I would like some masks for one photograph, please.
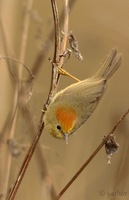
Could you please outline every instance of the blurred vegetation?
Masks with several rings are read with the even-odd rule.
[[[116,123],[119,118],[129,107],[129,93],[128,89],[129,81],[129,69],[128,65],[129,53],[129,25],[128,20],[129,14],[128,10],[129,2],[120,0],[108,1],[99,0],[97,1],[86,0],[76,1],[70,10],[70,18],[69,31],[73,32],[78,41],[80,50],[83,56],[83,62],[79,62],[73,54],[65,65],[65,69],[74,76],[81,80],[94,74],[97,70],[110,50],[115,46],[123,55],[123,63],[117,73],[113,76],[108,85],[107,91],[97,109],[93,115],[84,126],[79,129],[76,134],[72,135],[69,140],[69,145],[66,145],[64,141],[55,139],[44,130],[37,148],[26,172],[15,199],[20,200],[51,199],[58,194],[85,161],[91,154],[102,140],[104,136],[109,132]],[[40,118],[42,107],[46,100],[48,95],[51,78],[51,64],[49,60],[53,58],[54,46],[53,17],[50,1],[32,0],[25,1],[7,0],[0,0],[0,56],[5,56],[17,59],[24,64],[31,70],[35,77],[33,80],[30,74],[23,65],[13,60],[5,59],[0,59],[0,164],[0,199],[5,200],[15,181],[20,168],[28,149],[34,138]],[[129,176],[128,172],[129,162],[128,156],[129,150],[129,127],[128,123],[129,119],[128,115],[117,130],[117,140],[120,145],[118,153],[113,156],[110,166],[107,163],[104,147],[85,170],[61,198],[63,200],[83,200],[90,199],[103,200],[107,199],[114,200],[129,200]],[[61,76],[59,89],[64,88],[75,81],[65,76]],[[59,12],[60,15],[64,5],[62,1],[57,0]],[[27,19],[25,24],[24,20],[26,15]],[[63,26],[61,20],[59,25]],[[22,90],[18,90],[21,85]],[[23,34],[26,29],[26,35]]]

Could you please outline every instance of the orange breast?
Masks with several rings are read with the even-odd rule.
[[[58,107],[60,108],[57,108],[56,112],[56,116],[61,125],[64,132],[65,133],[69,133],[72,129],[74,125],[77,118],[77,114],[74,109],[70,108],[62,107]]]

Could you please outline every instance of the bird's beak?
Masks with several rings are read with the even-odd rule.
[[[65,132],[64,137],[66,144],[68,144],[68,136],[69,136],[67,132],[66,134]]]

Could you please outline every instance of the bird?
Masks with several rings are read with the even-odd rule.
[[[44,123],[45,126],[49,133],[56,138],[64,139],[66,141],[66,145],[68,143],[68,139],[70,135],[77,131],[88,119],[93,113],[99,103],[105,92],[107,86],[107,82],[110,77],[114,74],[121,64],[122,60],[122,54],[117,52],[117,48],[113,48],[108,55],[104,61],[102,65],[98,70],[96,74],[91,77],[83,80],[76,83],[74,83],[62,90],[58,92],[55,95],[53,99],[49,105],[43,119]]]

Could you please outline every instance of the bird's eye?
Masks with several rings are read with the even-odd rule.
[[[57,129],[60,130],[61,130],[61,126],[59,125],[57,125]]]

